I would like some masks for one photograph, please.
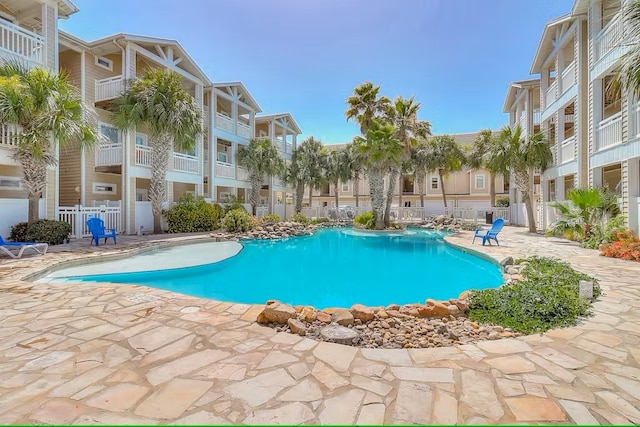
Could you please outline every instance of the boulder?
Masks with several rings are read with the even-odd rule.
[[[434,315],[439,316],[437,317],[448,315],[449,313],[448,306],[439,301],[435,301],[433,306],[432,307]]]
[[[354,339],[358,338],[358,333],[352,329],[342,326],[333,324],[325,327],[321,329],[320,334],[323,340],[337,343],[342,344],[352,344]]]
[[[435,316],[433,306],[422,305],[417,308],[418,314],[418,316],[423,317],[431,317]]]
[[[413,305],[404,305],[402,306],[401,306],[399,311],[400,313],[415,317],[418,316],[418,312],[417,308]]]
[[[306,334],[307,329],[304,323],[297,319],[293,319],[292,318],[288,319],[287,323],[292,332],[301,336],[307,335]]]
[[[468,310],[469,306],[467,301],[459,300],[456,303],[456,305],[460,311],[460,312],[464,313]]]
[[[332,317],[328,313],[320,311],[316,313],[316,319],[321,322],[326,323],[331,323]]]
[[[385,319],[389,317],[389,316],[385,310],[383,308],[376,313],[379,318]]]
[[[387,310],[393,310],[398,311],[400,309],[400,305],[396,304],[391,304],[386,307]]]
[[[375,315],[374,309],[370,307],[365,306],[361,304],[356,304],[352,306],[350,311],[355,319],[359,319],[364,322],[367,322],[373,319]]]
[[[465,300],[469,298],[469,295],[470,291],[468,290],[462,291],[459,295],[458,299],[461,300]]]
[[[354,324],[354,318],[350,311],[346,309],[342,308],[337,308],[331,316],[331,320],[339,325],[344,326],[348,326]]]
[[[316,321],[316,311],[313,307],[309,306],[305,306],[301,311],[300,313],[300,317],[306,322],[312,323],[315,319]]]
[[[289,305],[281,303],[276,301],[266,306],[263,311],[259,314],[257,319],[259,323],[274,323],[283,325],[287,324],[288,319],[295,318],[297,317],[297,313],[293,307]]]
[[[501,261],[500,264],[503,268],[510,265],[514,265],[514,261],[513,257],[509,256],[508,256]]]
[[[448,308],[448,314],[452,316],[458,316],[460,312],[460,309],[456,306],[458,305],[449,305]]]

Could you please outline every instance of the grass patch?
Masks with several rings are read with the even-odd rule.
[[[511,328],[515,331],[523,333],[543,332],[550,329],[575,325],[580,318],[590,314],[591,301],[581,300],[579,296],[579,280],[589,280],[594,282],[594,298],[600,297],[601,290],[597,280],[592,277],[574,270],[569,264],[556,259],[541,257],[532,257],[525,259],[520,259],[515,262],[527,264],[521,272],[523,279],[496,288],[481,290],[475,290],[470,293],[470,307],[469,316],[472,320],[492,323]]]

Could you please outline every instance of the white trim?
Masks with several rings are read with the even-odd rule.
[[[440,188],[440,184],[439,177],[437,176],[431,176],[430,179],[430,187],[428,187],[432,190],[437,190]],[[434,183],[434,178],[436,184],[435,189],[433,185]]]
[[[350,185],[348,181],[346,182],[342,182],[341,191],[344,192],[348,192],[350,187]],[[346,190],[345,188],[346,185]]]
[[[225,201],[230,199],[231,195],[231,193],[229,192],[220,192],[219,195],[219,201],[221,202],[225,202]]]
[[[122,141],[122,136],[120,132],[116,126],[110,123],[106,122],[98,121],[98,132],[101,133],[101,128],[102,126],[117,130],[118,139],[117,143],[121,143]]]
[[[485,174],[481,173],[477,174],[476,174],[474,178],[474,187],[476,190],[485,189],[486,185],[486,178]],[[482,186],[478,186],[478,178],[482,178]]]
[[[0,176],[0,188],[5,189],[17,190],[21,190],[22,188],[22,181],[20,177],[12,176]],[[7,185],[10,183],[17,183],[17,185]]]
[[[93,182],[92,187],[92,193],[95,194],[117,194],[117,184],[109,183],[97,182]],[[97,187],[104,187],[108,188],[111,187],[111,190],[106,190],[108,189],[102,190]]]
[[[136,201],[145,201],[145,202],[149,200],[148,197],[148,190],[144,188],[136,188]],[[140,199],[140,200],[137,199],[141,198]]]
[[[113,60],[107,58],[103,56],[100,56],[94,55],[94,61],[96,66],[106,69],[110,71],[113,71]],[[109,65],[102,64],[101,61],[105,62]]]

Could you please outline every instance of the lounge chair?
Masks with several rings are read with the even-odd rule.
[[[106,243],[108,238],[113,238],[115,245],[116,243],[116,229],[112,227],[108,233],[104,225],[104,221],[97,217],[92,217],[87,220],[87,226],[92,235],[92,239],[91,244],[95,241],[95,245],[99,247],[99,239],[104,237]]]
[[[493,221],[491,228],[487,229],[481,228],[476,228],[474,236],[472,243],[474,243],[476,237],[482,238],[482,245],[484,246],[487,241],[491,245],[490,240],[494,240],[499,247],[499,243],[497,237],[498,233],[500,232],[504,225],[504,218],[498,218]]]
[[[42,255],[46,254],[48,247],[48,243],[24,242],[7,242],[0,235],[0,251],[8,255],[12,258],[17,259],[21,258],[26,249],[31,249],[37,253]],[[18,250],[17,254],[11,250]]]

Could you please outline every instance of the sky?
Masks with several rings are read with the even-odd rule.
[[[413,97],[421,104],[419,118],[430,121],[435,134],[470,132],[485,128],[497,129],[508,123],[508,115],[501,112],[509,82],[530,77],[529,70],[546,22],[571,10],[572,0],[195,0],[73,0],[81,11],[60,22],[60,28],[88,41],[116,33],[125,32],[178,40],[211,81],[242,81],[266,113],[290,112],[303,132],[298,141],[311,135],[327,144],[348,142],[360,132],[356,124],[345,120],[346,99],[361,82],[370,81],[381,86],[381,95]]]

